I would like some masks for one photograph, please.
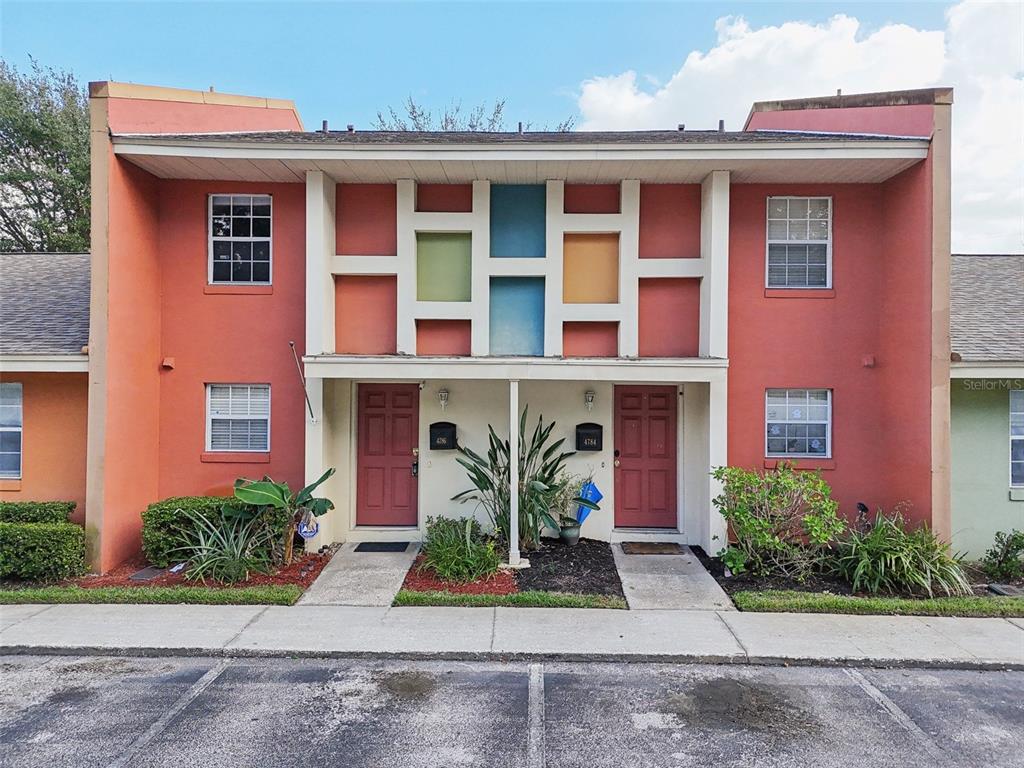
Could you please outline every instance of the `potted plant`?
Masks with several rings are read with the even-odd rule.
[[[574,546],[578,543],[582,524],[591,511],[599,508],[597,503],[602,497],[594,484],[591,475],[585,477],[564,475],[562,479],[562,491],[555,499],[560,512],[559,521],[559,537],[568,546]]]
[[[581,523],[574,517],[566,516],[562,515],[559,520],[560,525],[559,530],[559,535],[563,543],[569,546],[574,546],[579,543]]]

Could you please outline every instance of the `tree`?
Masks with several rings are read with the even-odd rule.
[[[461,103],[453,100],[436,114],[417,102],[410,95],[398,109],[390,105],[385,111],[378,111],[372,127],[377,130],[390,131],[492,132],[505,131],[505,99],[496,100],[491,106],[485,101],[473,107],[468,113],[463,113]],[[553,130],[559,132],[567,132],[574,129],[575,117],[570,117],[557,124]],[[523,129],[528,130],[532,124],[524,122]]]
[[[41,67],[34,59],[27,74],[0,59],[0,251],[82,252],[89,249],[89,196],[90,192],[88,95],[71,72]]]

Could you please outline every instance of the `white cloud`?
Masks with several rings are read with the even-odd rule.
[[[713,127],[721,117],[729,129],[740,129],[752,101],[830,94],[840,88],[846,93],[951,85],[955,88],[953,139],[953,250],[968,252],[1024,252],[1024,45],[1024,6],[1017,3],[962,3],[949,9],[945,31],[920,30],[903,24],[891,24],[866,32],[856,18],[839,15],[820,25],[796,21],[754,29],[741,17],[723,17],[716,22],[717,44],[707,51],[691,51],[676,74],[662,87],[644,88],[634,71],[593,78],[582,83],[578,100],[583,130],[665,128],[684,122],[690,128]]]

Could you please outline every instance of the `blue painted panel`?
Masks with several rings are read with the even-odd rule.
[[[546,193],[544,185],[490,185],[490,257],[513,257],[545,258],[545,231]]]
[[[544,279],[540,277],[493,277],[490,282],[490,355],[542,356],[544,352]]]

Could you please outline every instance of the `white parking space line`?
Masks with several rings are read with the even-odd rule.
[[[546,760],[545,755],[545,709],[544,686],[544,669],[542,664],[531,664],[529,668],[528,723],[527,764],[528,768],[544,768]]]

